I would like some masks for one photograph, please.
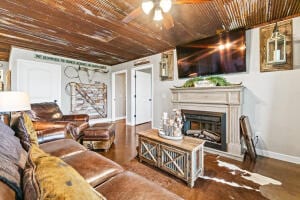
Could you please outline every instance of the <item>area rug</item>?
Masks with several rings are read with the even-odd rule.
[[[189,188],[183,181],[165,172],[145,163],[140,163],[136,158],[123,165],[124,168],[128,170],[136,173],[175,193],[185,199],[191,200],[198,199],[207,199],[205,200],[220,199],[224,200],[227,199],[247,199],[251,200],[270,199],[265,197],[262,190],[268,190],[269,187],[280,187],[281,182],[265,176],[242,169],[237,162],[233,165],[231,160],[229,163],[228,160],[215,155],[209,155],[211,154],[205,156],[205,167],[204,176],[200,177],[197,179],[193,188]]]

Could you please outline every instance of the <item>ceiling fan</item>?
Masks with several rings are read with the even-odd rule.
[[[174,27],[174,20],[172,16],[169,12],[172,8],[172,4],[176,5],[187,4],[194,4],[212,1],[213,0],[142,0],[142,1],[141,5],[126,16],[122,21],[124,23],[128,23],[130,22],[142,14],[143,12],[148,15],[152,16],[154,21],[159,21],[163,20],[163,24],[164,26],[167,30],[173,27]]]

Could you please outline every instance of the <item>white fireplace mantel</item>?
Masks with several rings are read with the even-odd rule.
[[[193,110],[197,111],[220,112],[226,113],[226,134],[227,152],[225,152],[210,148],[206,147],[206,151],[218,154],[240,160],[243,158],[240,137],[240,128],[239,121],[241,114],[242,110],[243,98],[243,94],[244,86],[227,86],[225,87],[216,87],[194,88],[171,88],[172,95],[172,99],[173,107],[178,109]]]

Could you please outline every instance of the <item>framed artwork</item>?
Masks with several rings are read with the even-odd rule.
[[[260,29],[260,71],[263,72],[279,71],[286,70],[293,70],[293,31],[292,20],[290,19],[265,26]],[[281,44],[278,45],[272,42],[272,38],[277,38],[275,37],[277,32],[284,37],[284,48],[282,48],[283,52],[279,50]],[[273,59],[277,57],[280,62],[270,62],[269,58]],[[284,62],[281,61],[280,58],[284,58]]]
[[[9,69],[6,73],[5,78],[5,82],[4,87],[5,85],[4,90],[7,91],[11,91],[11,72]]]
[[[71,90],[71,110],[73,114],[77,114],[84,113],[95,117],[98,116],[101,118],[106,118],[107,116],[107,85],[103,83],[95,84],[90,84],[76,83],[72,82],[71,84],[70,82]]]
[[[251,159],[251,160],[255,160],[257,156],[255,148],[252,137],[253,134],[251,128],[249,120],[247,116],[241,116],[240,121],[241,130],[242,134],[243,137],[247,148],[247,152],[249,155]]]
[[[4,80],[4,76],[3,78],[4,74],[3,69],[0,69],[0,82],[3,82]]]
[[[3,69],[0,69],[0,91],[4,91],[4,78],[3,75],[4,77],[4,73]]]

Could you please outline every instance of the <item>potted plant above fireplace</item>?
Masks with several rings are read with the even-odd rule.
[[[228,86],[233,85],[224,78],[225,77],[218,76],[200,77],[201,76],[197,77],[187,80],[182,87],[206,87],[223,86]]]

